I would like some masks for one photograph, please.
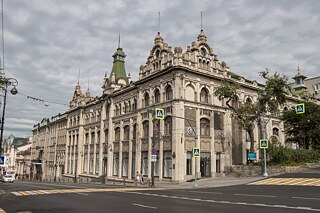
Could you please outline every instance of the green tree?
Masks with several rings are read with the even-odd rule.
[[[285,130],[286,136],[287,134],[286,142],[298,144],[300,148],[302,147],[306,149],[320,149],[320,106],[314,103],[310,102],[305,102],[305,114],[296,114],[295,109],[289,110],[283,113],[283,117],[282,118],[284,122]]]
[[[258,92],[258,98],[257,102],[245,102],[241,101],[236,104],[232,104],[238,101],[237,90],[241,87],[234,81],[229,81],[227,80],[220,85],[214,92],[215,96],[216,96],[221,100],[226,100],[226,104],[232,111],[232,116],[236,117],[240,126],[248,133],[251,141],[250,148],[250,152],[254,152],[254,136],[253,131],[255,125],[258,121],[260,117],[268,113],[275,113],[279,111],[279,106],[282,106],[286,101],[286,96],[290,90],[287,82],[287,78],[279,73],[275,73],[270,76],[269,73],[269,68],[264,71],[259,73],[260,76],[265,79],[266,83],[264,87]]]

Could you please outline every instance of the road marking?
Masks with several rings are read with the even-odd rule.
[[[17,196],[21,196],[23,195],[18,192],[13,192],[11,193]]]
[[[258,203],[249,203],[230,201],[212,200],[193,199],[191,198],[192,199],[188,199],[196,202],[204,202],[222,204],[234,205],[251,206],[258,206],[270,208],[289,209],[301,210],[317,212],[320,212],[320,209],[317,209],[309,207],[300,207],[281,205],[262,204]],[[123,193],[126,193],[137,194],[145,196],[151,196],[146,193],[137,192],[131,191],[127,191]],[[177,199],[185,200],[185,197],[177,197]],[[164,196],[159,194],[158,197],[164,197]],[[169,198],[171,198],[171,196],[166,196]],[[137,204],[135,205],[139,205],[141,204]],[[133,203],[132,205],[134,205]],[[154,208],[156,208],[155,206]]]
[[[219,195],[224,193],[218,192],[213,192],[199,191],[188,191],[186,192],[197,193],[210,194],[219,194]]]
[[[88,196],[88,194],[82,193],[75,193],[81,195]]]
[[[291,197],[294,199],[300,199],[313,200],[320,200],[320,198],[315,198],[301,197]]]
[[[153,189],[147,188],[80,188],[78,189],[57,189],[37,190],[25,191],[11,192],[11,193],[17,196],[39,195],[55,194],[70,193],[79,193],[77,194],[84,193],[81,195],[88,195],[85,193],[98,192],[114,192],[133,191],[146,191],[153,190],[151,191],[160,190],[168,190],[164,188],[151,188]]]
[[[146,208],[157,209],[157,207],[149,206],[144,205],[140,204],[132,203],[132,205],[141,207]]]
[[[269,178],[267,179],[250,183],[247,185],[281,185],[300,186],[320,186],[320,178]]]
[[[249,194],[234,194],[232,195],[239,196],[246,196],[261,197],[276,197],[278,196],[268,195],[263,195]]]

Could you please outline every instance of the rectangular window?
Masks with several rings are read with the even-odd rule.
[[[215,112],[214,115],[214,129],[217,130],[223,130],[224,128],[224,124],[223,113],[217,112]]]
[[[88,153],[85,153],[84,156],[83,172],[86,173],[87,173],[88,158]]]
[[[163,165],[163,177],[167,178],[171,178],[172,176],[172,153],[171,151],[169,152],[164,152]]]
[[[124,177],[128,177],[128,169],[129,153],[125,152],[127,153],[122,153],[122,176]]]
[[[95,172],[97,174],[99,174],[99,160],[100,162],[99,156],[100,158],[99,152],[97,152],[96,155],[96,159]],[[98,150],[98,148],[96,149]]]
[[[192,154],[191,152],[187,152],[187,157],[186,162],[187,160],[186,165],[186,175],[192,175]]]
[[[317,83],[315,86],[315,89],[318,93],[320,90],[320,83]]]
[[[93,153],[90,153],[90,157],[89,162],[90,160],[89,165],[89,173],[92,174],[93,172],[94,158],[94,157]]]
[[[141,155],[141,159],[142,157],[141,162],[142,162],[141,169],[142,167],[141,171],[142,175],[147,175],[148,173],[147,174],[148,162],[148,152],[142,152]]]
[[[136,169],[135,166],[135,152],[133,152],[132,155],[132,177],[135,177],[136,172],[135,169]]]
[[[114,176],[118,176],[119,162],[119,153],[114,153],[113,158],[113,174]]]
[[[216,173],[221,173],[221,153],[216,153]]]

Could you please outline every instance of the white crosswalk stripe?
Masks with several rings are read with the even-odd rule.
[[[320,186],[320,178],[270,178],[266,179],[250,183],[247,185],[279,185],[298,186]]]

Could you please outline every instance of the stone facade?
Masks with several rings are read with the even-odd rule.
[[[103,86],[103,95],[99,97],[92,97],[89,90],[83,95],[79,82],[75,88],[74,95],[70,103],[68,111],[52,120],[44,120],[33,129],[34,140],[32,154],[35,165],[41,165],[41,177],[48,179],[53,177],[64,178],[73,178],[77,181],[102,177],[128,179],[134,179],[137,171],[141,172],[145,177],[151,178],[153,167],[156,180],[184,181],[194,178],[195,174],[199,177],[208,177],[223,176],[225,172],[231,171],[231,165],[242,165],[247,163],[247,154],[250,144],[249,138],[239,127],[223,101],[219,101],[213,94],[215,89],[220,85],[222,80],[236,83],[240,85],[239,94],[239,101],[257,101],[257,92],[264,87],[255,81],[248,80],[231,72],[226,62],[218,60],[217,56],[208,42],[205,33],[201,30],[197,40],[191,43],[184,53],[181,47],[172,48],[166,43],[159,33],[155,37],[153,46],[145,64],[140,66],[139,79],[133,83],[130,76],[125,73],[124,60],[126,56],[120,46],[113,56],[114,60],[111,75],[105,75]],[[276,117],[268,116],[266,120],[267,135],[275,137],[280,142],[284,142],[283,125]],[[164,119],[155,119],[155,108],[163,108],[165,112]],[[259,132],[257,126],[254,133],[255,148],[259,161],[258,139]],[[193,147],[201,148],[201,158],[193,158],[191,152]],[[157,153],[157,160],[152,167],[151,152],[154,148]]]

